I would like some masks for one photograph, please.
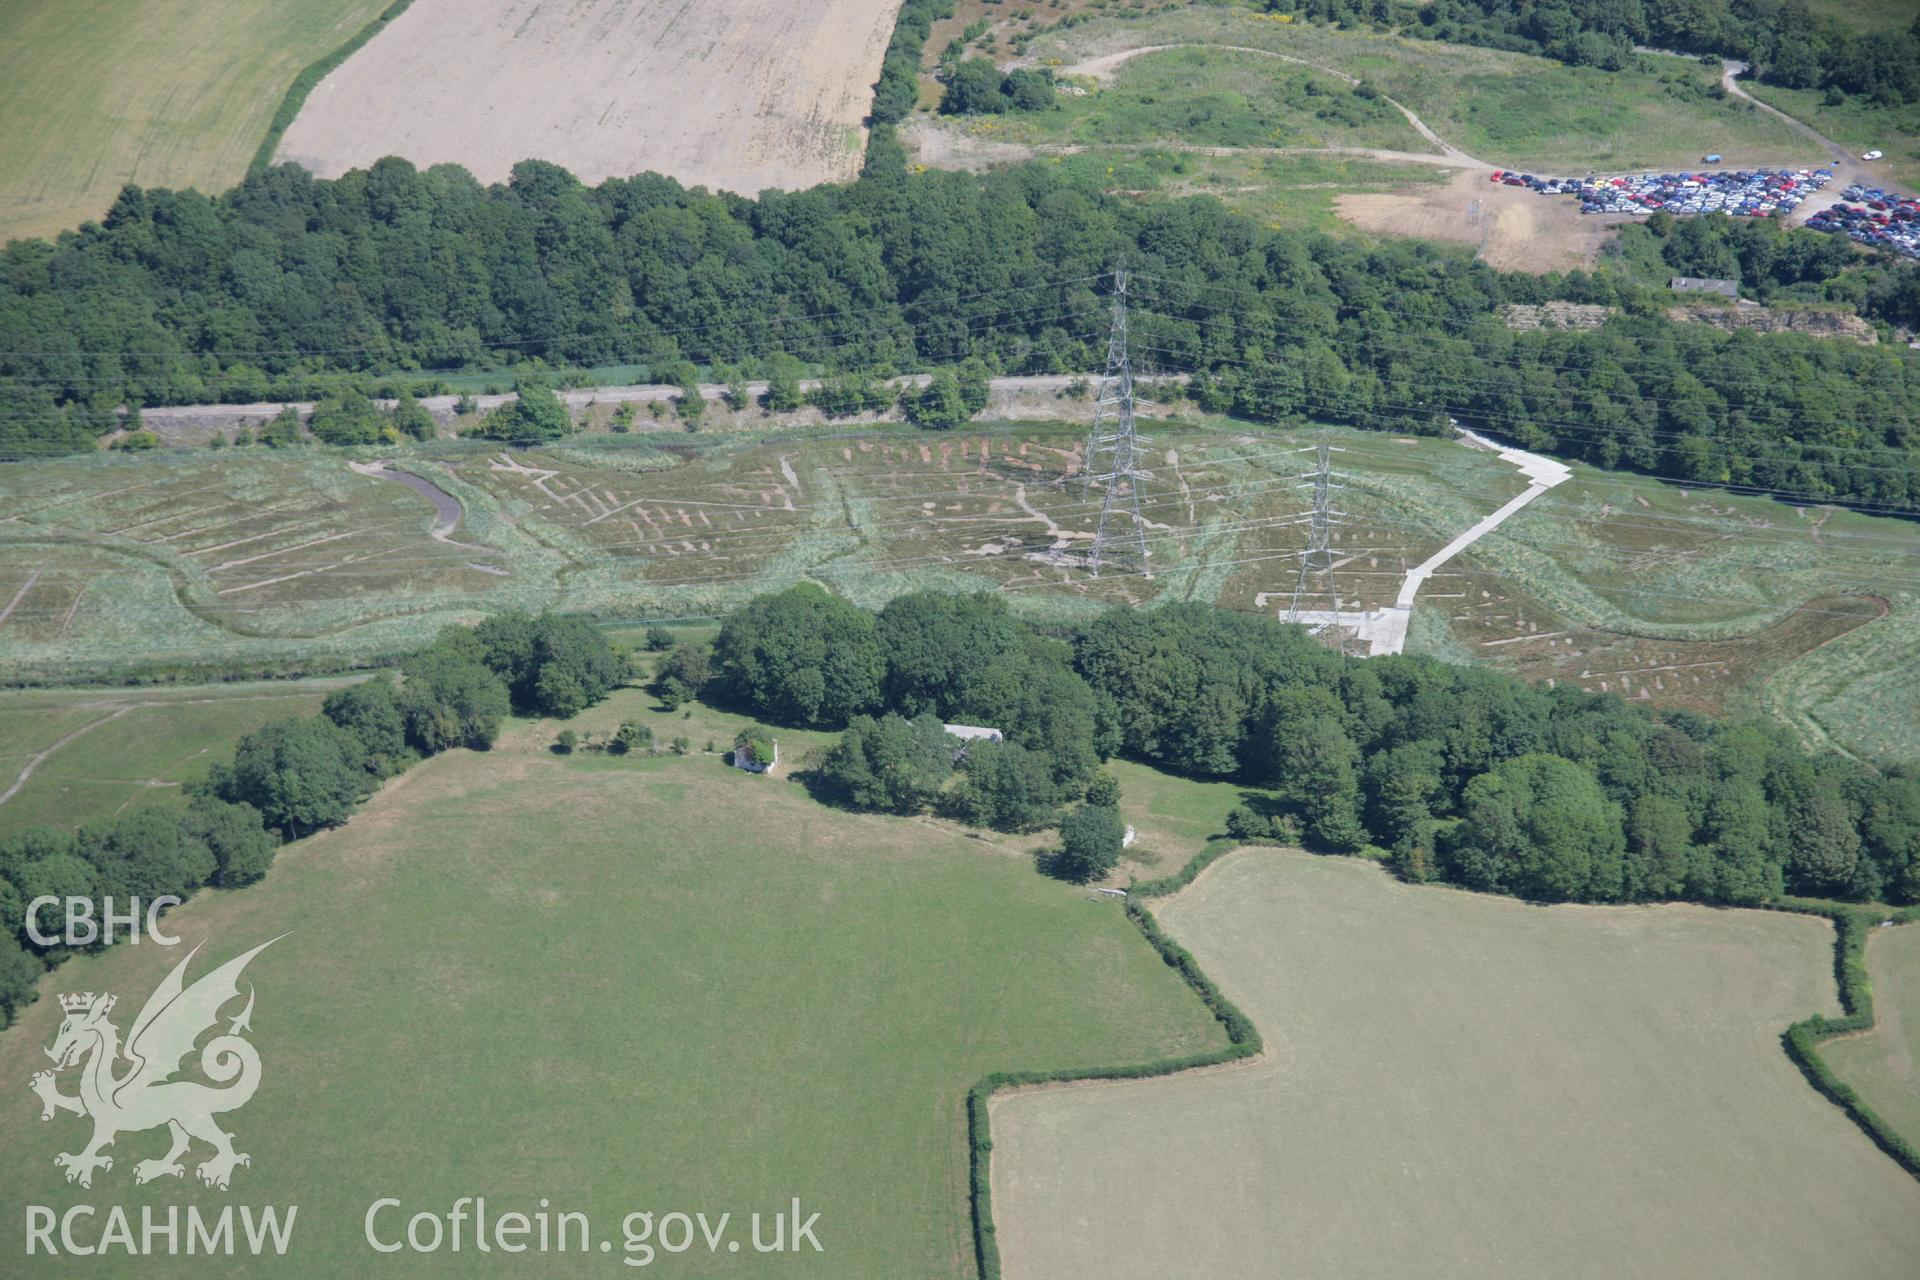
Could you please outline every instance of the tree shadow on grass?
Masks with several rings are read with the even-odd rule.
[[[1056,846],[1035,848],[1030,853],[1036,869],[1040,874],[1064,883],[1075,884],[1088,883],[1085,879],[1069,869],[1064,848]]]

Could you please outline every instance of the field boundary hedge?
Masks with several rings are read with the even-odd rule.
[[[874,124],[892,126],[907,118],[917,106],[921,56],[934,22],[952,16],[954,9],[953,0],[905,0],[896,18],[895,26],[884,55],[881,73],[874,87],[874,100],[868,117]]]
[[[1189,884],[1205,867],[1241,845],[1235,840],[1213,840],[1177,874],[1133,885],[1123,907],[1127,915],[1166,964],[1176,970],[1226,1032],[1229,1044],[1208,1052],[1125,1065],[1052,1071],[990,1073],[972,1086],[967,1095],[970,1194],[979,1280],[1003,1280],[992,1214],[990,1177],[992,1144],[989,1109],[992,1096],[1001,1090],[1026,1086],[1087,1081],[1154,1078],[1245,1059],[1263,1052],[1264,1042],[1253,1022],[1221,992],[1191,954],[1166,934],[1141,899],[1166,896]]]
[[[1854,1088],[1839,1078],[1817,1049],[1826,1040],[1868,1032],[1877,1026],[1865,956],[1868,940],[1882,923],[1910,924],[1920,921],[1920,906],[1895,911],[1789,897],[1766,906],[1770,909],[1820,916],[1832,921],[1835,931],[1835,973],[1843,1016],[1836,1019],[1817,1014],[1793,1024],[1781,1035],[1783,1049],[1813,1087],[1854,1121],[1876,1145],[1913,1177],[1920,1180],[1920,1148],[1881,1117]]]
[[[318,83],[405,11],[413,0],[394,0],[391,4],[344,43],[308,65],[293,81],[271,121],[266,134],[248,167],[247,177],[254,177],[271,167],[279,142]]]
[[[1167,935],[1143,900],[1169,896],[1186,887],[1223,856],[1247,845],[1244,841],[1223,837],[1209,842],[1176,873],[1132,884],[1123,908],[1166,964],[1176,969],[1226,1031],[1229,1045],[1212,1052],[1122,1066],[1043,1072],[994,1072],[972,1085],[967,1098],[971,1206],[979,1280],[1003,1280],[992,1214],[990,1101],[998,1091],[1025,1086],[1098,1080],[1153,1078],[1244,1059],[1262,1052],[1265,1045],[1254,1023],[1222,993],[1190,953]],[[1835,975],[1844,1016],[1836,1019],[1818,1015],[1794,1023],[1781,1035],[1784,1050],[1814,1088],[1848,1115],[1880,1149],[1913,1176],[1920,1180],[1920,1148],[1896,1131],[1850,1086],[1839,1078],[1816,1049],[1825,1040],[1872,1030],[1876,1024],[1864,952],[1869,938],[1881,923],[1920,924],[1920,906],[1894,910],[1787,897],[1761,908],[1823,917],[1835,924]]]

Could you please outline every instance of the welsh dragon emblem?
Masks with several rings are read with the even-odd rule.
[[[237,1151],[214,1117],[242,1108],[254,1095],[262,1075],[259,1054],[246,1038],[255,1001],[249,985],[245,1007],[199,1051],[199,1070],[219,1087],[174,1078],[202,1034],[220,1023],[220,1010],[240,994],[238,980],[246,965],[276,938],[233,959],[186,987],[183,976],[199,946],[176,965],[150,996],[133,1023],[123,1046],[117,1027],[108,1019],[117,997],[89,992],[59,997],[65,1017],[47,1054],[55,1067],[35,1074],[29,1084],[42,1101],[44,1121],[63,1111],[92,1118],[95,1132],[83,1150],[54,1157],[69,1182],[90,1188],[95,1170],[112,1170],[113,1158],[102,1153],[122,1134],[166,1126],[172,1143],[164,1157],[139,1161],[134,1168],[136,1183],[185,1175],[181,1159],[196,1139],[213,1147],[213,1156],[197,1166],[197,1175],[207,1186],[227,1190],[235,1166],[251,1164],[250,1156]],[[56,1075],[78,1065],[80,1069],[78,1096],[59,1093]]]

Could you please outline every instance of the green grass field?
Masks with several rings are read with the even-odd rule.
[[[1908,926],[1876,931],[1868,944],[1867,961],[1874,994],[1877,1027],[1867,1034],[1823,1043],[1819,1052],[1848,1084],[1859,1090],[1873,1108],[1911,1142],[1920,1143],[1920,1021],[1920,930]]]
[[[1088,1065],[1194,1051],[1220,1041],[1216,1024],[1113,905],[1035,874],[1025,843],[970,839],[944,825],[832,812],[783,779],[735,773],[707,754],[642,760],[548,752],[554,724],[514,724],[491,754],[454,753],[424,763],[373,798],[346,828],[286,849],[262,886],[198,897],[171,920],[214,961],[291,929],[247,971],[259,994],[252,1027],[267,1069],[259,1095],[225,1120],[254,1162],[237,1172],[231,1197],[170,1183],[134,1188],[130,1165],[165,1135],[126,1135],[90,1192],[63,1183],[51,1157],[80,1138],[71,1116],[45,1125],[23,1087],[59,1014],[47,997],[0,1039],[0,1071],[19,1095],[0,1112],[0,1141],[13,1159],[0,1213],[17,1224],[24,1203],[298,1204],[290,1266],[302,1276],[521,1274],[528,1260],[477,1255],[376,1258],[361,1241],[362,1216],[378,1196],[443,1211],[462,1194],[530,1213],[540,1198],[591,1214],[595,1237],[619,1241],[620,1218],[631,1210],[733,1212],[770,1212],[796,1196],[820,1216],[821,1254],[662,1257],[663,1269],[682,1275],[965,1276],[971,1272],[963,1091],[990,1068]],[[177,953],[143,945],[76,962],[51,977],[44,990],[116,989],[126,1019]],[[614,1275],[620,1261],[593,1254],[541,1258],[543,1275]],[[198,1275],[202,1259],[97,1265],[102,1274]],[[643,711],[645,696],[630,690],[582,717],[586,729]],[[782,733],[783,757],[805,745]]]
[[[1817,159],[1801,136],[1745,103],[1714,97],[1717,71],[1676,59],[1649,59],[1618,73],[1568,66],[1525,55],[1347,31],[1238,10],[1207,8],[1182,10],[1141,20],[1095,22],[1038,37],[1031,47],[1036,59],[1064,68],[1130,48],[1186,43],[1247,46],[1284,54],[1367,80],[1415,112],[1446,140],[1493,165],[1576,171],[1630,169],[1697,160],[1703,152],[1719,151],[1736,163]]]
[[[1354,154],[1315,151],[1324,148],[1378,148],[1419,153],[1432,150],[1398,112],[1378,99],[1362,98],[1337,77],[1254,53],[1224,49],[1178,48],[1143,55],[1122,65],[1108,85],[1088,76],[1074,78],[1077,95],[1062,93],[1057,111],[940,119],[920,125],[953,135],[961,155],[971,145],[997,149],[996,154],[1038,156],[1086,175],[1109,191],[1154,196],[1209,195],[1271,227],[1357,234],[1333,213],[1339,193],[1395,190],[1448,179],[1451,170]]]
[[[995,136],[1014,141],[1108,145],[1175,142],[1203,146],[1250,147],[1296,147],[1359,146],[1421,151],[1426,145],[1398,111],[1380,100],[1359,97],[1348,84],[1327,74],[1259,54],[1227,49],[1177,48],[1143,55],[1124,64],[1108,88],[1083,77],[1084,94],[1058,96],[1058,110],[988,117]]]
[[[1123,817],[1137,831],[1138,841],[1127,853],[1128,870],[1137,870],[1143,878],[1175,873],[1211,840],[1225,833],[1226,816],[1232,809],[1245,804],[1249,789],[1237,783],[1177,777],[1132,761],[1116,758],[1105,766],[1121,784]]]
[[[1910,1277],[1920,1242],[1920,1186],[1805,1081],[1781,1049],[1779,1034],[1794,1019],[1835,1008],[1831,929],[1819,920],[1696,908],[1549,908],[1396,882],[1367,862],[1261,850],[1229,856],[1157,912],[1162,922],[1263,1031],[1269,1052],[1246,1065],[1156,1080],[1013,1094],[994,1105],[994,1204],[1007,1275],[1130,1280],[1134,1277],[1561,1276]]]
[[[1911,25],[1916,15],[1910,0],[1807,0],[1807,7],[1815,16],[1836,20],[1862,31],[1905,29]]]
[[[303,67],[346,40],[385,7],[384,0],[17,0],[7,6],[7,37],[0,49],[0,220],[0,239],[49,235],[104,215],[123,184],[222,191],[242,177],[288,87]]]
[[[1749,80],[1743,86],[1756,98],[1803,121],[1840,144],[1856,159],[1870,149],[1883,150],[1884,158],[1871,164],[1875,174],[1911,188],[1920,184],[1920,104],[1897,107],[1878,106],[1854,96],[1838,106],[1827,105],[1822,91],[1788,89]]]
[[[30,767],[24,782],[0,806],[0,838],[39,824],[72,828],[86,821],[110,818],[135,806],[181,804],[183,784],[205,776],[210,765],[226,756],[240,737],[270,720],[316,713],[326,692],[349,681],[339,680],[227,685],[194,688],[38,690],[0,692],[0,794],[9,791]]]

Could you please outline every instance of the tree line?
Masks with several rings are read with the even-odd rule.
[[[976,825],[1017,832],[1061,826],[1061,871],[1080,879],[1104,875],[1120,852],[1119,788],[1100,764],[1119,753],[1188,776],[1237,780],[1250,794],[1226,825],[1238,840],[1294,840],[1328,851],[1381,850],[1400,875],[1546,901],[1622,902],[1678,899],[1755,906],[1790,895],[1920,904],[1920,769],[1875,770],[1831,752],[1807,754],[1781,725],[1664,710],[1415,656],[1347,658],[1274,618],[1199,605],[1108,612],[1078,627],[1045,627],[1013,617],[999,595],[918,592],[870,612],[806,583],[750,602],[727,619],[712,647],[680,645],[659,666],[656,689],[740,706],[771,723],[844,729],[806,770],[821,797],[854,808],[904,814],[935,808]],[[38,896],[141,899],[246,884],[266,874],[278,844],[345,821],[370,790],[422,758],[455,747],[490,748],[507,713],[572,717],[629,676],[630,663],[585,619],[513,612],[447,631],[402,664],[398,682],[382,677],[330,693],[319,716],[273,722],[245,736],[178,810],[148,809],[69,832],[43,827],[0,841],[0,1010],[10,1017],[67,949],[37,945],[25,931],[25,905]],[[1005,741],[957,741],[943,726],[957,721],[999,729]]]
[[[1796,89],[1826,89],[1832,106],[1856,94],[1878,105],[1899,106],[1920,101],[1920,16],[1907,29],[1862,33],[1795,0],[1492,0],[1261,0],[1262,8],[1323,22],[1370,25],[1415,37],[1542,55],[1567,63],[1618,70],[1632,62],[1637,45],[1745,60],[1767,81]]]
[[[1080,878],[1101,874],[1119,854],[1118,790],[1111,776],[1096,771],[1120,744],[1107,709],[1074,670],[1070,645],[1014,618],[1001,596],[919,592],[897,597],[876,613],[860,608],[809,582],[749,602],[726,619],[712,647],[681,645],[662,663],[655,687],[670,705],[693,695],[740,707],[776,724],[845,728],[837,743],[803,768],[817,795],[850,808],[906,815],[933,808],[969,824],[1013,833],[1055,826],[1073,805],[1063,869]],[[944,728],[949,722],[998,729],[1003,740],[955,738]]]
[[[1068,631],[1018,621],[998,596],[914,592],[872,613],[808,584],[751,601],[723,624],[699,691],[781,723],[846,729],[812,769],[825,797],[859,809],[910,814],[934,807],[972,824],[1019,832],[1055,824],[1072,805],[1110,809],[1118,799],[1099,763],[1118,753],[1185,775],[1236,780],[1254,790],[1228,824],[1237,839],[1298,839],[1332,852],[1382,848],[1401,875],[1540,900],[1614,902],[1677,899],[1754,905],[1792,894],[1861,901],[1920,902],[1920,770],[1877,771],[1831,752],[1809,754],[1779,725],[1647,708],[1569,686],[1547,689],[1490,671],[1405,655],[1358,660],[1327,650],[1294,625],[1205,605],[1113,611]],[[958,719],[1002,730],[1005,744],[973,742],[959,758],[941,725]]]
[[[490,748],[507,713],[571,717],[624,681],[629,667],[596,626],[581,618],[506,612],[473,628],[453,627],[401,664],[399,683],[382,676],[332,692],[318,715],[274,721],[240,738],[230,759],[215,765],[205,780],[189,785],[190,802],[181,810],[150,808],[69,831],[41,826],[0,842],[0,1024],[31,999],[42,972],[72,954],[65,945],[41,946],[27,931],[26,906],[39,896],[92,899],[97,920],[107,896],[124,912],[131,896],[148,903],[163,895],[186,898],[202,886],[239,887],[264,877],[281,843],[341,824],[373,789],[419,760],[454,747]],[[57,934],[61,908],[41,912],[41,935]]]
[[[1643,246],[1651,247],[1665,267],[1677,274],[1739,281],[1743,294],[1762,302],[1841,304],[1870,319],[1903,329],[1920,328],[1920,272],[1891,254],[1861,254],[1842,236],[1789,229],[1774,219],[1735,219],[1720,213],[1680,219],[1662,209],[1642,223],[1622,226],[1611,252],[1638,258]]]
[[[495,368],[536,360],[574,369],[625,362],[767,370],[790,397],[805,366],[830,374],[817,402],[857,412],[885,374],[968,364],[990,373],[1069,373],[1095,367],[1104,356],[1106,272],[1121,260],[1135,273],[1137,365],[1205,373],[1218,391],[1207,403],[1262,421],[1327,419],[1396,432],[1445,430],[1448,415],[1586,461],[1828,500],[1920,507],[1920,365],[1903,350],[1861,348],[1797,334],[1724,333],[1667,320],[1665,294],[1614,275],[1502,276],[1457,250],[1407,240],[1380,244],[1268,229],[1205,197],[1139,204],[1102,193],[1094,177],[1040,164],[982,175],[908,172],[898,141],[879,128],[861,181],[750,200],[687,189],[653,174],[586,187],[553,164],[522,162],[507,183],[484,187],[453,165],[421,170],[394,158],[328,181],[282,165],[220,196],[126,188],[105,220],[51,241],[15,241],[0,253],[0,457],[92,449],[122,405],[317,397],[328,405],[317,428],[346,443],[390,429],[353,397],[456,367]],[[1615,304],[1625,313],[1595,332],[1512,334],[1498,319],[1503,305],[1553,300]],[[543,402],[488,427],[538,438],[564,426]],[[923,410],[930,420],[957,416],[955,388],[943,380]]]

